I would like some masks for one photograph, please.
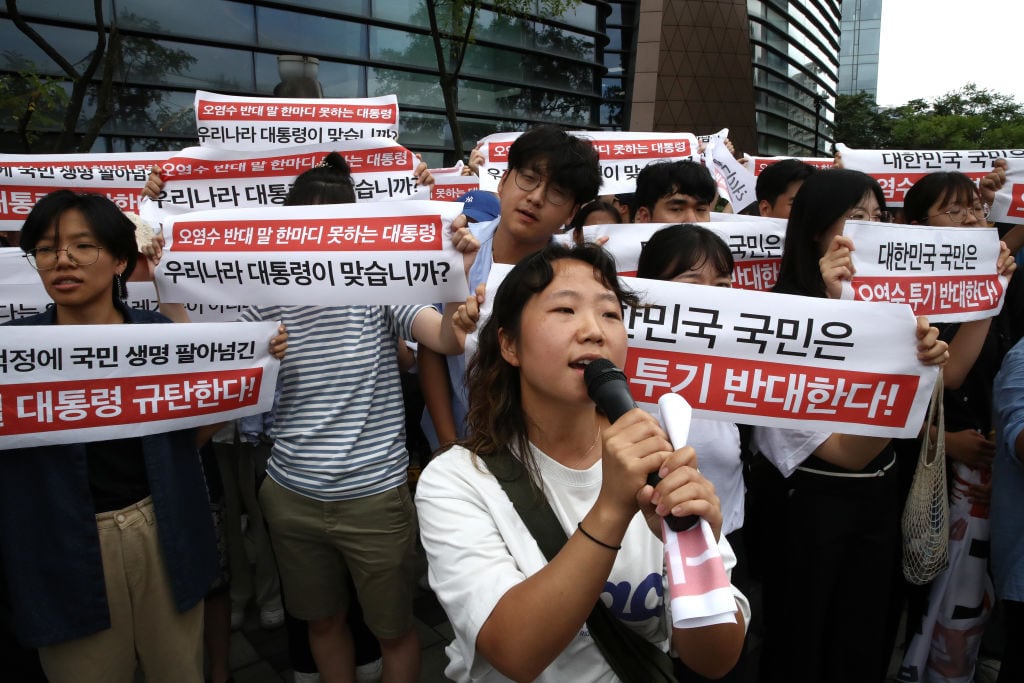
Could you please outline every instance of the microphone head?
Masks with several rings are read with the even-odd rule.
[[[594,400],[599,388],[610,382],[617,381],[628,382],[625,374],[611,361],[602,357],[591,362],[586,367],[584,373],[584,378],[587,388],[588,395]]]

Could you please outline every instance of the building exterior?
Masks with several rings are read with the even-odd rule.
[[[194,143],[192,103],[195,89],[242,95],[271,95],[282,80],[279,57],[300,54],[315,71],[325,97],[358,97],[398,93],[402,142],[438,165],[464,155],[476,140],[497,130],[513,130],[551,121],[576,129],[672,130],[708,134],[728,126],[738,150],[772,154],[809,154],[830,149],[838,62],[839,0],[583,0],[559,17],[547,16],[544,0],[535,0],[536,13],[513,17],[495,11],[494,1],[480,3],[457,83],[457,105],[464,150],[455,155],[439,78],[440,68],[424,0],[101,0],[104,26],[116,25],[121,47],[113,61],[96,70],[77,132],[83,135],[100,101],[112,107],[92,147],[95,152],[177,149]],[[98,41],[93,5],[79,0],[19,0],[18,8],[26,23],[68,62],[64,68],[20,30],[6,7],[0,9],[0,77],[10,84],[26,74],[62,80],[70,91],[69,69],[82,71]],[[27,142],[12,129],[22,111],[0,111],[0,151],[26,151]],[[431,0],[443,37],[459,32],[444,13],[449,3]],[[47,123],[40,110],[35,123],[47,125],[29,151],[47,152],[45,128],[59,126],[59,118]],[[441,41],[448,69],[459,59],[450,42]],[[112,76],[107,94],[100,96],[105,68]]]
[[[882,0],[844,0],[842,9],[839,83],[838,90],[840,94],[857,94],[863,91],[869,93],[873,98],[877,96]]]

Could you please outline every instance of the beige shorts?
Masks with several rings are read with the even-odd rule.
[[[415,584],[415,546],[417,530],[414,505],[406,485],[368,497],[341,501],[321,502],[289,490],[267,476],[260,488],[259,498],[276,556],[287,610],[296,618],[307,620],[328,617],[347,610],[351,599],[346,584],[347,574],[352,577],[367,626],[378,638],[389,639],[403,637],[412,627],[412,601]]]

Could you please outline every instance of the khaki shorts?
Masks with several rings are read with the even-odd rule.
[[[389,639],[403,637],[412,627],[412,601],[415,582],[415,546],[417,531],[414,505],[406,485],[369,497],[331,502],[322,502],[294,492],[267,477],[260,488],[259,497],[277,559],[286,607],[292,616],[305,620],[320,619],[348,610],[351,598],[346,585],[347,574],[352,577],[367,626],[378,638]]]

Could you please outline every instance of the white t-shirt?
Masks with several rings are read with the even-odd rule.
[[[474,463],[468,450],[455,446],[433,460],[423,472],[417,486],[416,501],[422,540],[428,558],[430,583],[449,618],[456,637],[446,650],[450,660],[445,675],[455,681],[507,681],[475,650],[476,636],[500,599],[508,590],[544,567],[547,561],[504,491],[480,459]],[[652,642],[667,650],[670,630],[663,575],[664,545],[650,532],[642,515],[636,514],[629,526],[601,597],[619,619]],[[534,448],[533,453],[543,479],[549,503],[567,535],[571,535],[598,498],[602,473],[600,461],[586,471],[568,469]],[[585,622],[576,638],[536,680],[544,682],[584,681],[611,682],[618,680],[590,636]],[[736,558],[723,533],[719,545],[726,569],[730,574]],[[740,608],[749,624],[749,607],[745,597],[734,588]]]
[[[698,469],[714,486],[720,501],[722,516],[722,534],[729,534],[743,526],[745,511],[745,489],[740,452],[740,438],[738,428],[734,423],[698,418],[693,418],[688,435],[687,444],[696,450]]]
[[[754,452],[759,452],[777,467],[784,477],[789,477],[803,461],[828,439],[831,433],[827,432],[759,426],[755,426],[753,431],[752,446]]]

